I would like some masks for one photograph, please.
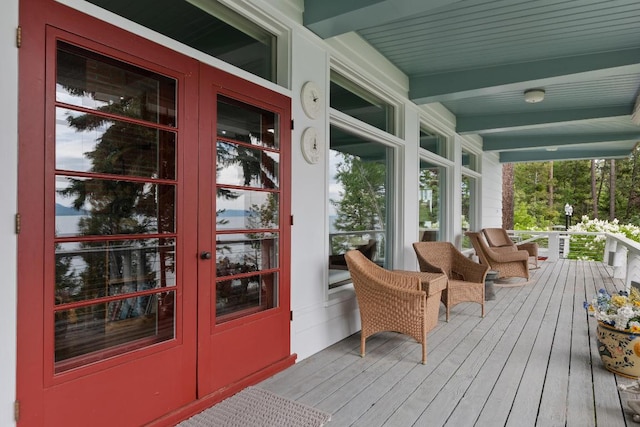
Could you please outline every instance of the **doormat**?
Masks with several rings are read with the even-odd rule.
[[[304,427],[318,427],[322,426],[331,419],[331,414],[319,410],[303,404],[290,400],[257,387],[249,387],[198,414],[180,423],[177,427]]]

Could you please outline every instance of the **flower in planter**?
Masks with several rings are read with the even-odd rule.
[[[632,288],[630,293],[620,290],[618,294],[611,295],[604,289],[600,289],[597,294],[590,303],[585,302],[584,306],[588,311],[590,315],[594,316],[597,320],[602,322],[617,329],[635,333],[640,333],[640,293],[636,288]]]

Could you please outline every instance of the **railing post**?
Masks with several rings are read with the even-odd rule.
[[[623,245],[617,245],[615,252],[613,263],[613,274],[614,278],[621,279],[625,279],[625,284],[626,286],[628,281],[627,268],[627,264],[628,262],[627,257],[628,249]]]
[[[549,232],[548,237],[548,261],[557,261],[559,258],[559,232]]]
[[[608,235],[607,235],[605,243],[603,258],[604,262],[609,266],[614,266],[615,262],[615,253],[617,246],[617,241]]]
[[[630,251],[628,253],[626,273],[625,286],[627,291],[629,291],[631,286],[631,282],[640,282],[640,254]]]
[[[570,251],[570,236],[567,234],[565,234],[560,237],[563,241],[562,247],[563,249],[563,253],[562,257],[566,259],[567,258]]]

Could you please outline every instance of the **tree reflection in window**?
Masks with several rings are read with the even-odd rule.
[[[71,204],[64,207],[82,215],[70,232],[60,229],[56,213],[55,334],[56,363],[84,356],[77,364],[66,362],[55,368],[60,371],[91,361],[90,354],[146,338],[139,346],[171,338],[174,334],[174,292],[168,289],[150,294],[151,289],[175,287],[175,264],[176,134],[165,126],[174,122],[175,102],[176,82],[172,79],[59,42],[57,56],[56,115],[56,172],[57,198]],[[115,354],[137,347],[129,345],[109,354]]]

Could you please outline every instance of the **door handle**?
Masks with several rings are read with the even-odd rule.
[[[202,251],[200,254],[200,258],[203,260],[208,260],[212,258],[212,256],[211,252],[207,251]]]

